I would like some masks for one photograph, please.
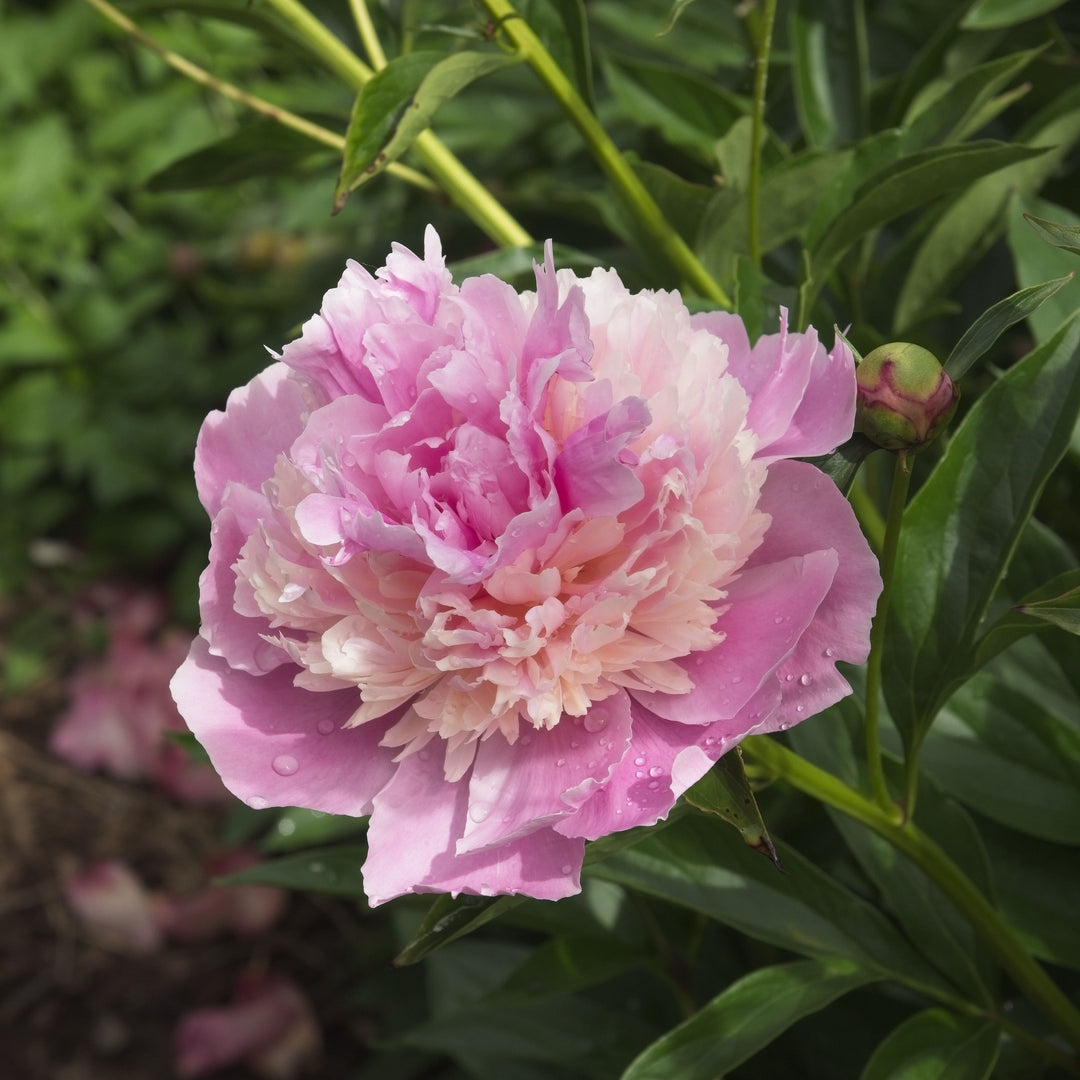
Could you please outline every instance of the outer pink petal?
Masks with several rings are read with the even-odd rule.
[[[716,624],[716,629],[725,633],[725,640],[709,652],[693,654],[680,662],[694,680],[695,688],[686,695],[635,692],[631,695],[657,716],[686,724],[707,724],[737,717],[749,701],[797,645],[834,581],[838,562],[836,551],[813,551],[748,569],[728,587],[727,609]]]
[[[579,891],[584,841],[562,837],[546,828],[488,850],[458,856],[454,850],[464,832],[470,794],[465,782],[449,783],[443,777],[442,755],[421,751],[402,760],[392,781],[377,794],[368,833],[369,853],[363,869],[365,889],[372,907],[406,893],[443,892],[488,895],[523,892],[540,899],[559,899]]]
[[[751,564],[793,557],[796,553],[827,545],[839,553],[838,569],[830,590],[816,611],[812,622],[779,670],[784,702],[765,730],[789,725],[821,711],[850,692],[850,687],[834,668],[838,659],[858,665],[868,658],[870,627],[882,585],[877,565],[849,504],[830,480],[809,464],[792,461],[774,462],[762,492],[760,507],[772,515],[772,522],[760,548],[751,556]]]
[[[297,669],[291,665],[258,677],[230,669],[226,662],[210,655],[206,642],[196,639],[187,659],[174,676],[170,687],[182,715],[210,756],[228,789],[253,807],[298,805],[331,813],[361,816],[369,812],[372,798],[395,771],[389,752],[377,744],[389,725],[398,718],[398,713],[346,731],[341,727],[359,705],[359,694],[353,690],[318,693],[295,688],[291,681]]]
[[[621,692],[592,705],[586,718],[565,716],[551,731],[524,732],[513,746],[500,736],[489,739],[478,747],[469,788],[469,810],[462,839],[457,842],[458,853],[476,852],[529,833],[572,812],[600,788],[626,753],[631,737],[630,702],[625,692]]]
[[[854,421],[855,397],[854,363],[850,351],[840,340],[828,354],[812,328],[805,333],[788,333],[786,312],[782,308],[780,333],[762,336],[751,349],[741,320],[736,316],[719,312],[694,315],[691,323],[698,329],[708,329],[729,345],[728,370],[740,381],[750,398],[748,424],[760,438],[757,456],[769,459],[826,454],[850,436]]]
[[[244,386],[231,392],[224,411],[213,411],[206,418],[199,433],[195,455],[195,476],[199,497],[212,519],[220,510],[225,487],[231,480],[257,492],[272,473],[277,456],[289,447],[303,429],[303,419],[307,409],[300,385],[283,363],[274,363]]]

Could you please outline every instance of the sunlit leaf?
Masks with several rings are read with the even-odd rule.
[[[859,1080],[987,1080],[997,1060],[1001,1035],[1000,1028],[991,1022],[969,1017],[961,1017],[941,1009],[931,1009],[918,1014],[895,1029],[877,1048]]]

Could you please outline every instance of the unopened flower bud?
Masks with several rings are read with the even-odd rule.
[[[863,358],[856,371],[858,391],[855,430],[863,433],[880,446],[893,451],[912,451],[920,449],[932,441],[954,412],[959,398],[959,390],[938,361],[928,350],[910,343],[891,343],[879,347]]]

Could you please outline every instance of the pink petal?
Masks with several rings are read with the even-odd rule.
[[[737,717],[746,704],[795,647],[830,588],[837,571],[838,560],[834,550],[813,552],[750,568],[728,587],[727,607],[714,628],[726,634],[725,640],[709,652],[693,654],[679,662],[695,682],[695,688],[684,696],[635,692],[631,695],[659,717],[686,724],[706,724]]]
[[[591,706],[585,718],[564,716],[553,729],[533,732],[526,727],[513,747],[500,737],[491,738],[478,747],[469,788],[469,808],[463,838],[456,843],[459,855],[478,851],[530,833],[571,813],[601,787],[626,752],[631,737],[630,704],[626,693],[620,692]]]
[[[145,954],[155,950],[162,944],[154,902],[140,880],[126,863],[118,861],[101,861],[88,866],[64,880],[64,890],[67,901],[89,935],[106,947],[129,954]]]
[[[318,1027],[308,1001],[291,982],[277,976],[256,976],[242,982],[233,1003],[228,1006],[195,1010],[182,1017],[174,1038],[174,1051],[177,1074],[181,1077],[201,1076],[229,1065],[248,1062],[256,1066],[272,1062],[272,1070],[262,1074],[277,1080],[289,1080],[301,1072],[307,1060],[317,1054],[321,1040]]]
[[[392,781],[376,796],[368,835],[369,853],[363,869],[366,890],[372,907],[407,893],[444,892],[486,895],[523,892],[539,899],[558,899],[578,892],[584,847],[581,839],[568,839],[543,828],[500,846],[485,851],[456,856],[457,841],[464,835],[470,792],[465,782],[449,783],[443,777],[442,755],[421,751],[402,760]]]
[[[838,553],[838,569],[834,580],[808,628],[779,670],[784,703],[765,730],[794,723],[823,710],[850,692],[850,687],[834,667],[838,660],[860,665],[868,658],[869,632],[881,586],[877,562],[870,550],[849,503],[819,470],[801,461],[774,462],[762,492],[761,508],[772,515],[773,520],[760,548],[751,556],[751,564],[792,557],[794,553],[828,545]]]
[[[306,409],[301,388],[284,364],[275,362],[244,386],[231,392],[224,412],[212,411],[204,422],[197,441],[195,457],[195,476],[200,499],[212,519],[219,511],[225,486],[232,481],[258,492],[265,480],[272,475],[277,456],[288,448],[303,429],[303,420]]]
[[[204,641],[196,640],[187,659],[171,681],[172,694],[193,732],[206,749],[228,789],[251,806],[302,806],[331,813],[361,816],[370,812],[372,798],[395,771],[388,754],[377,745],[388,726],[399,718],[400,711],[350,730],[342,727],[361,702],[355,689],[317,693],[296,688],[291,681],[298,669],[290,665],[258,677],[231,670],[225,662],[211,655]]]

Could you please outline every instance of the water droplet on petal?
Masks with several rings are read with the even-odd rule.
[[[778,615],[774,617],[774,624],[778,625],[782,624],[785,620],[783,616]]]
[[[584,725],[587,731],[594,733],[600,731],[606,726],[607,722],[606,718],[596,710],[592,710],[586,714],[584,721]]]
[[[796,706],[796,712],[800,714],[804,713],[804,706],[800,704]]]
[[[568,864],[564,864],[559,871],[563,875],[569,875],[573,869],[572,865]]]
[[[645,771],[638,769],[635,774],[637,779],[642,779],[645,775]]]
[[[650,777],[660,777],[663,773],[663,769],[659,766],[652,766],[648,771]]]
[[[742,675],[734,675],[731,680],[733,685],[736,685],[742,682]]]
[[[794,674],[789,672],[784,677],[786,682],[793,682],[795,677]]]
[[[469,815],[472,821],[478,824],[486,820],[490,812],[490,808],[484,804],[478,803],[471,806],[469,810]]]
[[[713,746],[717,741],[714,737],[709,736],[704,739],[704,745],[708,747]]]
[[[825,649],[823,655],[828,658],[833,658],[836,654],[835,650],[830,647]]]
[[[317,721],[316,728],[319,733],[323,735],[330,735],[335,729],[335,725],[333,721],[327,718],[324,718]]]
[[[559,758],[556,762],[556,767],[563,767],[566,763],[565,758]]]
[[[479,892],[481,896],[489,897],[494,895],[494,889],[489,883],[481,883],[479,886]]]
[[[786,731],[791,725],[787,722],[781,722],[779,725],[779,730]]]
[[[247,805],[253,809],[258,810],[266,809],[270,805],[268,799],[255,795],[247,798]]]
[[[643,766],[646,762],[646,758],[643,756],[638,756],[635,760],[634,764],[638,766]]]
[[[473,405],[477,404],[479,400],[478,396],[474,393],[470,393],[467,397],[468,402]]]
[[[290,755],[283,754],[275,757],[272,763],[272,768],[274,772],[281,776],[286,777],[295,774],[299,768],[299,764],[296,758]]]
[[[580,744],[579,740],[572,740],[570,744],[571,749],[575,749],[579,748]]]
[[[813,677],[809,673],[805,673],[800,677],[799,681],[802,686],[810,686],[813,681]]]
[[[658,780],[651,780],[648,785],[649,789],[654,790],[658,789],[660,785]]]

